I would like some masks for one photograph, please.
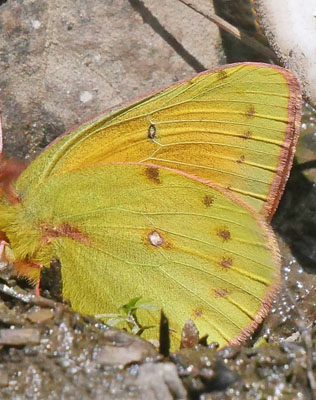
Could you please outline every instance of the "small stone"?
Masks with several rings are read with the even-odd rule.
[[[8,386],[9,382],[9,377],[7,371],[0,370],[0,387],[4,387]]]
[[[41,22],[38,20],[33,20],[32,23],[33,28],[35,29],[39,29],[41,25]]]
[[[39,330],[30,328],[23,329],[0,329],[0,345],[18,346],[21,345],[35,345],[40,343],[40,334]]]
[[[27,314],[27,318],[32,322],[37,323],[45,322],[48,321],[52,319],[54,315],[54,313],[52,310],[46,309],[41,309],[37,311],[32,311]]]
[[[89,91],[85,91],[81,93],[80,94],[80,101],[84,103],[85,103],[92,100],[93,96],[92,93],[88,92]]]
[[[99,349],[95,354],[94,361],[101,364],[119,366],[125,366],[132,363],[139,363],[148,358],[157,359],[159,356],[153,345],[139,337],[133,336],[121,331],[112,329],[114,330],[108,330],[105,334],[108,344]]]

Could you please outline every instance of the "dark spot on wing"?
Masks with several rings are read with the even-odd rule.
[[[253,117],[255,114],[255,109],[254,105],[250,105],[247,111],[246,112],[246,116],[249,117]]]
[[[243,155],[241,155],[239,159],[236,160],[236,162],[240,164],[244,162],[245,160],[245,156]]]
[[[218,78],[219,80],[223,80],[227,78],[228,75],[226,71],[225,70],[221,70],[219,71],[218,72]]]
[[[192,317],[196,318],[201,317],[203,313],[202,309],[194,309],[193,312],[194,316]]]
[[[156,134],[156,127],[152,124],[151,124],[148,129],[148,138],[153,139],[155,138]]]
[[[209,195],[205,195],[204,200],[203,198],[203,202],[206,207],[210,207],[213,203],[214,201],[213,197]]]
[[[217,232],[217,236],[218,236],[224,240],[222,241],[227,241],[231,239],[231,234],[229,230],[227,229],[222,229]]]
[[[240,137],[244,139],[248,139],[252,136],[252,132],[249,130],[248,130]]]
[[[151,167],[147,167],[145,171],[146,176],[152,181],[157,184],[160,184],[161,182],[159,176],[159,169],[157,168]]]
[[[88,245],[92,243],[89,238],[86,234],[76,227],[70,224],[64,223],[60,225],[54,226],[48,223],[44,223],[46,224],[41,225],[42,231],[42,235],[41,239],[46,243],[49,244],[53,238],[66,237],[78,242]]]
[[[231,292],[227,289],[223,288],[219,288],[214,290],[214,294],[216,298],[223,297],[225,297]]]
[[[221,264],[219,265],[225,269],[231,268],[233,264],[233,261],[231,257],[223,257],[219,264]]]

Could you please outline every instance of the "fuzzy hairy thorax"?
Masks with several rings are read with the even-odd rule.
[[[35,226],[34,222],[27,216],[22,203],[11,204],[2,199],[0,206],[0,230],[2,237],[6,238],[10,249],[9,254],[13,256],[13,272],[18,276],[27,277],[32,283],[36,283],[39,278],[41,265],[49,266],[50,262],[53,257],[52,246],[42,240],[42,233],[40,225]],[[11,263],[12,259],[7,261]]]

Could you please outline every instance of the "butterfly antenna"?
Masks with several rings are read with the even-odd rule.
[[[2,155],[3,151],[3,141],[2,126],[2,112],[0,109],[0,158],[1,160],[3,153]]]

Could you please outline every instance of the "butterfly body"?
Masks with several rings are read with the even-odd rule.
[[[138,296],[151,299],[159,308],[163,308],[169,318],[174,348],[179,342],[181,328],[188,319],[194,320],[202,336],[207,334],[221,345],[240,342],[250,335],[266,314],[279,283],[279,254],[273,234],[265,220],[273,214],[288,176],[298,132],[300,93],[296,80],[288,71],[259,64],[238,64],[205,73],[86,123],[53,143],[20,175],[14,187],[20,201],[13,205],[3,196],[0,205],[0,230],[5,233],[14,256],[16,273],[37,282],[41,270],[36,265],[48,265],[55,256],[60,260],[62,268],[63,294],[79,312],[91,314],[116,313],[118,305]],[[141,310],[141,319],[146,326],[154,326],[144,336],[157,337],[158,315]]]

